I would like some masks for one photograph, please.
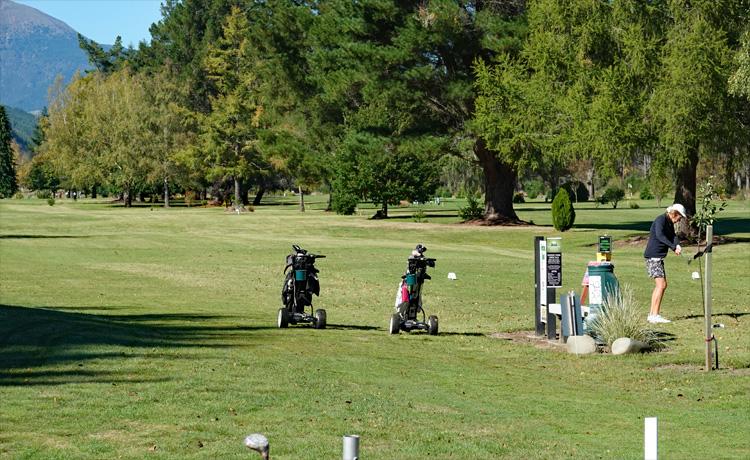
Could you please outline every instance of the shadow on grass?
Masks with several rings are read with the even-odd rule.
[[[376,330],[380,329],[379,327],[364,325],[356,325],[334,324],[327,324],[326,327],[327,329],[342,330]]]
[[[473,332],[442,332],[442,331],[437,334],[440,336],[455,336],[476,337],[484,337],[489,335],[485,333]]]
[[[736,217],[728,217],[724,218],[719,218],[714,225],[714,235],[727,235],[737,233],[747,233],[750,228],[750,218]],[[576,225],[576,228],[603,229],[614,230],[627,230],[643,232],[649,233],[652,221],[631,221],[633,222],[611,223],[606,222],[596,223],[587,222]],[[750,238],[744,237],[731,237],[732,242],[750,242]]]
[[[182,359],[187,357],[181,350],[246,346],[249,332],[273,328],[266,326],[255,327],[233,324],[227,325],[215,323],[217,319],[227,319],[223,316],[183,314],[114,315],[83,313],[40,307],[0,305],[0,386],[23,384],[88,382],[133,381],[131,376],[95,371],[86,373],[57,369],[45,369],[51,366],[69,367],[76,366],[83,368],[88,361],[105,359],[118,360],[142,357],[161,357]],[[119,346],[121,351],[111,350]]]
[[[89,238],[89,235],[41,235],[19,234],[11,234],[9,235],[0,235],[0,239],[52,239],[85,238]]]
[[[654,334],[658,340],[659,341],[665,343],[671,342],[675,341],[677,336],[675,334],[661,331],[655,331]]]
[[[735,320],[741,317],[745,316],[750,315],[750,313],[746,312],[738,312],[740,313],[734,312],[736,313],[712,313],[712,317],[721,316],[728,316]],[[695,314],[693,315],[688,315],[674,318],[677,319],[692,319],[705,318],[704,314]]]

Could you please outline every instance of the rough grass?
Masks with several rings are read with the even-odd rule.
[[[665,262],[670,283],[662,309],[674,322],[657,328],[668,340],[664,352],[622,357],[599,355],[585,358],[490,337],[491,333],[527,331],[533,329],[533,235],[560,235],[549,227],[496,228],[456,225],[459,202],[425,208],[429,224],[413,223],[408,207],[387,221],[371,221],[362,216],[341,217],[322,212],[326,197],[307,197],[308,212],[299,214],[293,198],[273,198],[253,213],[238,215],[214,208],[123,208],[103,203],[60,201],[52,208],[42,200],[1,200],[0,214],[0,458],[248,458],[241,441],[250,432],[268,435],[274,459],[337,458],[343,434],[361,434],[361,456],[374,459],[478,458],[643,458],[643,416],[659,417],[660,454],[666,458],[749,458],[750,433],[747,262],[750,251],[750,202],[733,202],[717,223],[715,231],[740,241],[714,248],[714,309],[721,352],[722,371],[702,373],[704,349],[700,289],[684,259],[670,255]],[[661,209],[645,201],[638,210],[577,206],[576,228],[563,234],[565,290],[578,289],[587,261],[594,256],[597,235],[606,232],[616,237],[614,261],[619,282],[632,284],[636,299],[646,302],[653,287],[644,270],[640,237]],[[275,328],[284,259],[293,242],[329,257],[320,261],[322,293],[315,306],[328,310],[329,329]],[[420,241],[438,261],[423,295],[427,311],[440,317],[441,335],[434,337],[419,333],[390,336],[387,331],[393,296],[408,253]],[[549,204],[529,203],[518,207],[520,219],[550,225]],[[448,271],[459,275],[456,281],[447,280]]]

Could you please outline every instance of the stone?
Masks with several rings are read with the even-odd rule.
[[[640,341],[625,337],[619,338],[612,343],[611,347],[611,351],[613,355],[619,355],[631,353],[637,353],[645,350],[649,346],[645,343]]]
[[[590,354],[595,353],[597,349],[596,343],[592,337],[588,335],[581,336],[572,336],[568,337],[566,345],[568,353],[579,355]]]

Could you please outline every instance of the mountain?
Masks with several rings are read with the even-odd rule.
[[[76,71],[90,68],[86,54],[79,48],[77,32],[63,22],[30,7],[7,0],[0,0],[0,104],[20,108],[28,112],[40,110],[47,105],[48,90],[58,75],[62,75],[67,83]]]
[[[10,122],[12,138],[16,141],[24,152],[28,152],[32,142],[32,140],[37,123],[37,119],[34,115],[17,108],[5,106],[6,113]]]

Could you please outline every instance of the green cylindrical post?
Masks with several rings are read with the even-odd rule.
[[[710,250],[705,253],[704,295],[705,323],[705,370],[709,371],[713,369],[712,350],[713,333],[712,330],[712,316],[711,289],[712,251]],[[713,225],[707,225],[706,230],[706,243],[707,247],[712,244],[713,232]]]

